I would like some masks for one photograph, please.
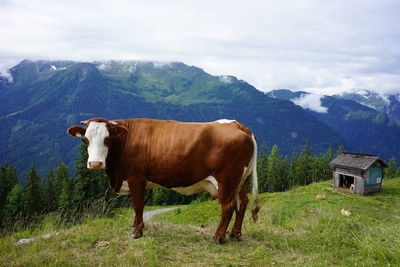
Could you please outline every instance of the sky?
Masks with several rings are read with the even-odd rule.
[[[400,1],[386,0],[338,0],[334,1],[298,0],[261,1],[251,0],[242,1],[230,0],[145,0],[141,1],[105,0],[0,0],[0,70],[5,76],[8,69],[24,59],[39,60],[71,60],[84,61],[107,60],[144,60],[165,62],[176,61],[199,67],[213,75],[232,75],[248,82],[263,92],[282,88],[300,90],[322,94],[334,94],[357,89],[366,89],[381,93],[400,93]]]

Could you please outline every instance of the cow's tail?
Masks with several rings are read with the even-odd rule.
[[[253,144],[253,153],[251,162],[249,167],[251,168],[252,186],[252,197],[253,199],[251,211],[252,213],[252,218],[254,222],[256,222],[258,218],[258,213],[260,209],[258,198],[258,188],[257,167],[257,144],[255,135],[253,134],[249,128],[242,124],[236,121],[234,121],[234,123],[238,128],[244,132],[249,136],[250,136]]]
[[[252,167],[251,165],[252,170],[251,174],[252,178],[252,198],[253,198],[251,211],[252,213],[252,218],[254,222],[256,222],[258,218],[258,212],[260,208],[258,200],[258,188],[257,167],[257,143],[254,134],[251,134],[251,136],[254,148],[253,150]]]

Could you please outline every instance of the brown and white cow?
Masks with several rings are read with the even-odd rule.
[[[144,119],[110,120],[99,118],[95,118],[82,122],[87,127],[73,126],[67,130],[71,136],[85,139],[89,155],[87,167],[93,169],[104,169],[109,178],[109,185],[116,192],[120,194],[131,194],[135,215],[133,230],[133,237],[137,238],[143,236],[143,214],[145,189],[160,186],[188,195],[207,190],[211,196],[219,200],[221,207],[221,220],[213,238],[218,243],[223,242],[230,221],[234,211],[236,212],[236,219],[229,237],[239,239],[241,235],[242,224],[248,200],[246,192],[246,182],[252,177],[252,192],[253,196],[252,219],[256,221],[259,208],[256,167],[257,147],[255,137],[247,127],[233,120],[223,120],[207,123],[187,123],[175,121]]]

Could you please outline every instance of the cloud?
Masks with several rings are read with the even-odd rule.
[[[221,75],[223,76],[219,76],[219,80],[224,83],[228,84],[232,83],[233,79],[233,77],[231,76],[225,75]]]
[[[292,100],[293,103],[302,107],[302,108],[311,110],[320,113],[326,113],[328,112],[328,108],[323,106],[322,105],[321,101],[322,95],[312,94],[304,94],[300,97]]]
[[[12,82],[13,80],[12,76],[9,71],[10,67],[15,65],[18,61],[14,59],[12,59],[5,57],[0,62],[0,76],[3,77],[7,78],[9,82]]]
[[[0,2],[0,62],[11,68],[11,59],[17,62],[25,58],[33,59],[61,59],[87,61],[102,60],[145,60],[165,62],[178,61],[197,66],[214,75],[233,75],[254,85],[262,91],[283,88],[330,94],[354,88],[371,89],[383,92],[400,92],[400,34],[398,30],[400,2],[389,0],[320,1],[312,0],[288,1],[238,0],[204,1],[187,0],[154,1],[62,0],[58,1],[46,0],[34,1],[14,0]]]
[[[7,71],[5,72],[0,72],[0,77],[5,77],[8,81],[8,82],[12,83],[13,82],[13,78],[11,74]]]

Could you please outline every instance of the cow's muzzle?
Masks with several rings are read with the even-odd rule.
[[[103,169],[105,168],[105,164],[103,162],[99,161],[91,161],[87,163],[89,164],[88,165],[89,169]]]

